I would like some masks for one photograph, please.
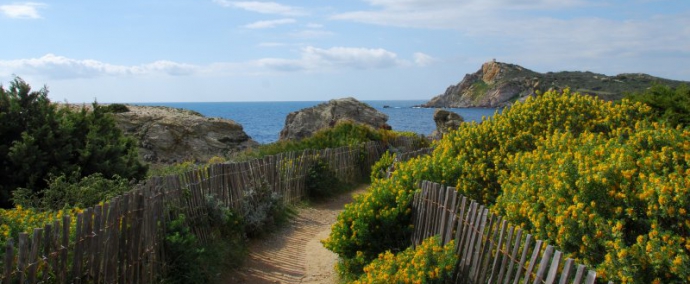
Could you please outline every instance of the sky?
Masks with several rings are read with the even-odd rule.
[[[493,60],[516,64],[538,72],[561,71],[588,71],[610,75],[625,73],[643,73],[676,80],[690,81],[690,0],[353,0],[253,1],[203,0],[39,1],[28,2],[0,1],[0,81],[5,87],[18,76],[37,89],[47,86],[51,101],[78,103],[97,101],[101,103],[168,102],[297,101],[321,101],[350,96],[362,100],[427,100],[444,92],[447,87],[458,83],[465,75],[479,70],[482,63]]]

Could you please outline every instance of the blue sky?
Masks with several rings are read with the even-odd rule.
[[[225,0],[41,1],[32,2],[0,1],[0,80],[5,86],[16,74],[37,88],[47,84],[52,101],[91,102],[96,99],[100,102],[270,101],[322,100],[350,96],[363,100],[429,99],[479,69],[482,63],[492,59],[520,65],[538,72],[559,71],[589,71],[611,75],[622,73],[645,73],[666,78],[690,81],[690,0],[668,0],[484,0],[236,1]]]

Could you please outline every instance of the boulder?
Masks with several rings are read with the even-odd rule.
[[[456,130],[464,121],[463,117],[458,114],[454,112],[443,109],[436,109],[433,118],[436,125],[436,129],[432,135],[434,137],[439,137],[453,130]]]
[[[372,107],[353,98],[343,98],[341,99],[334,99],[316,106],[289,113],[286,118],[284,127],[280,133],[280,140],[299,140],[310,136],[315,132],[324,128],[331,127],[341,121],[345,120],[367,125],[376,128],[382,128],[391,129],[387,122],[388,116]]]
[[[172,163],[190,160],[197,161],[206,161],[215,156],[222,156],[258,145],[258,143],[251,139],[243,130],[243,126],[231,120],[216,118],[208,118],[198,113],[188,110],[157,106],[141,106],[127,105],[128,111],[114,114],[117,124],[124,132],[137,138],[139,143],[139,155],[143,161],[151,163]]]

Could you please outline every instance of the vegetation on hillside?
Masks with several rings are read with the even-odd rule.
[[[627,96],[628,100],[641,102],[651,107],[655,116],[672,126],[680,125],[684,127],[690,126],[690,86],[683,84],[675,88],[664,85],[656,85],[642,92],[638,92]]]
[[[265,156],[288,152],[296,152],[303,151],[307,149],[313,149],[317,150],[331,148],[337,148],[347,146],[357,146],[363,143],[373,141],[380,141],[387,142],[400,137],[408,137],[413,138],[418,147],[422,147],[426,146],[428,142],[424,137],[418,134],[410,132],[404,132],[381,129],[375,129],[369,126],[357,123],[344,121],[337,124],[331,128],[326,128],[318,131],[311,136],[300,140],[284,140],[262,145],[255,149],[250,149],[238,155],[237,159],[261,158]]]
[[[66,178],[76,183],[83,178],[97,174],[108,179],[117,176],[126,180],[135,180],[144,178],[147,168],[139,162],[137,149],[134,140],[123,135],[117,127],[111,115],[108,111],[94,102],[92,110],[88,110],[84,107],[75,111],[65,107],[60,107],[49,100],[47,87],[33,92],[30,85],[16,77],[7,88],[0,86],[0,170],[0,207],[7,208],[12,206],[11,197],[13,192],[19,188],[25,188],[41,197],[51,180]],[[57,208],[65,204],[55,204]]]
[[[365,266],[385,251],[402,251],[407,247],[412,230],[410,205],[418,182],[424,180],[455,186],[459,192],[486,205],[509,220],[552,244],[580,262],[590,265],[605,279],[627,283],[672,282],[690,281],[690,223],[686,215],[690,210],[690,154],[690,131],[651,121],[652,109],[646,105],[625,100],[616,104],[565,91],[561,92],[548,92],[536,98],[519,103],[483,123],[465,123],[438,142],[432,155],[400,163],[391,177],[374,180],[368,193],[360,196],[340,214],[324,246],[341,256],[340,272],[351,277],[361,274]]]

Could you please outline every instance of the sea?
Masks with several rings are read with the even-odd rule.
[[[131,103],[135,105],[150,106],[164,106],[192,110],[200,113],[207,117],[218,117],[232,120],[242,125],[245,132],[254,140],[262,144],[272,143],[278,140],[280,132],[284,126],[286,117],[290,112],[296,111],[323,103],[323,101],[283,101],[281,102],[169,102],[147,103]],[[363,102],[388,115],[389,117],[388,123],[394,130],[409,131],[429,136],[436,128],[433,119],[434,108],[421,108],[416,106],[426,103],[426,100],[364,100]],[[488,108],[452,108],[448,110],[458,113],[467,121],[474,121],[479,122],[494,115],[500,109]]]

